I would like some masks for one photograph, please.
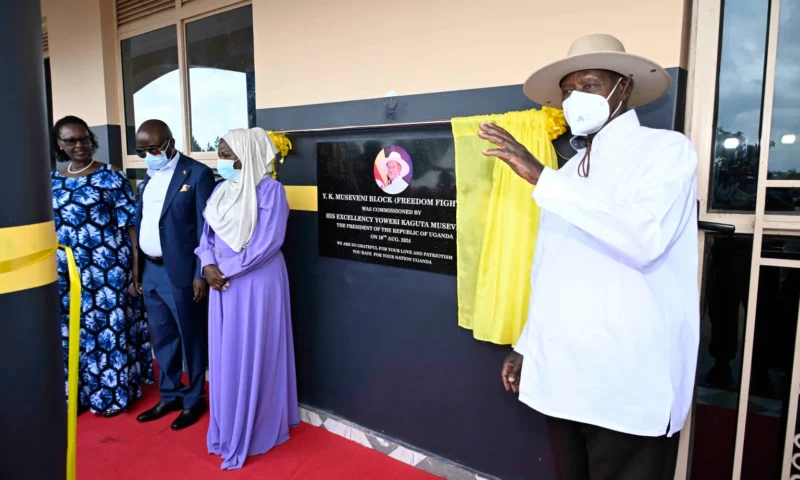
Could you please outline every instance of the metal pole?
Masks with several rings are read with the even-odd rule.
[[[66,468],[67,423],[59,315],[60,308],[53,252],[55,245],[49,176],[50,165],[47,129],[40,2],[36,0],[4,0],[3,14],[0,18],[0,53],[4,66],[0,74],[0,130],[4,137],[4,173],[0,196],[0,313],[2,346],[0,350],[0,473],[1,479],[64,479]]]

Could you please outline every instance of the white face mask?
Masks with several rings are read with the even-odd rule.
[[[235,169],[234,165],[237,160],[225,159],[220,158],[217,162],[217,170],[221,177],[227,180],[233,181],[237,181],[240,175],[241,170]]]
[[[570,95],[563,103],[563,109],[566,122],[569,124],[572,134],[576,136],[586,136],[598,132],[606,123],[612,114],[608,100],[612,95],[621,82],[622,78],[620,78],[612,91],[607,98],[600,95],[574,91]],[[621,106],[622,100],[613,112],[615,115]]]
[[[154,155],[149,152],[147,152],[145,157],[145,161],[149,168],[156,170],[160,170],[166,166],[170,162],[165,152],[162,152],[158,155]]]

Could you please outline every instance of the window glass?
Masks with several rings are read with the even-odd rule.
[[[174,25],[126,39],[121,42],[121,52],[124,96],[125,106],[127,151],[129,155],[135,155],[135,132],[145,120],[156,119],[164,121],[171,128],[177,149],[184,149],[184,137],[181,106],[181,85],[178,62],[177,29]]]
[[[701,334],[696,383],[691,477],[706,480],[729,480],[732,474],[744,351],[744,343],[749,297],[753,241],[752,235],[727,235],[710,233],[706,235],[701,308]],[[742,479],[776,479],[780,477],[784,444],[785,426],[788,411],[798,307],[800,300],[800,269],[761,266],[757,294],[749,394],[747,408]],[[795,260],[800,258],[800,237],[767,235],[763,237],[761,257]]]
[[[786,1],[781,3],[775,76],[769,161],[768,178],[778,180],[800,180],[800,143],[797,138],[800,134],[800,97],[797,87],[800,76],[800,30],[796,27],[800,18],[800,1]],[[767,211],[774,213],[800,214],[800,189],[769,188],[767,192]],[[779,197],[780,201],[775,208],[770,208],[770,197]]]
[[[724,0],[720,44],[717,108],[715,122],[715,139],[713,147],[709,206],[709,210],[754,212],[755,206],[758,169],[760,132],[769,4],[769,0]]]
[[[189,74],[191,118],[191,139],[192,151],[215,151],[220,137],[230,129],[255,127],[255,77],[253,43],[252,7],[249,5],[191,22],[186,24],[186,39]]]

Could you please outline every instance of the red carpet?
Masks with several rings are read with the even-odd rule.
[[[291,431],[291,440],[263,455],[248,458],[242,470],[220,471],[221,457],[207,454],[206,435],[209,419],[207,414],[198,424],[179,432],[171,432],[170,425],[177,413],[155,422],[140,425],[135,418],[142,411],[154,405],[158,398],[157,388],[148,387],[143,399],[137,402],[133,412],[109,419],[96,416],[88,412],[79,417],[77,449],[77,477],[82,480],[113,478],[117,480],[138,479],[159,480],[190,479],[195,480],[218,479],[322,480],[329,479],[430,480],[434,476],[319,428],[304,424]]]
[[[696,405],[692,467],[692,478],[707,480],[730,480],[732,473],[732,463],[736,431],[737,411],[722,407],[706,405]],[[779,477],[783,452],[783,430],[781,419],[748,413],[742,464],[741,480],[761,480]]]

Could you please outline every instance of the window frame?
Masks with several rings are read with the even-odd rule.
[[[690,69],[690,80],[692,87],[687,97],[686,114],[686,133],[694,144],[698,154],[697,183],[697,195],[700,202],[699,221],[734,225],[737,234],[753,234],[755,229],[755,212],[729,212],[710,210],[709,204],[711,168],[713,158],[719,55],[721,44],[720,36],[723,11],[723,0],[694,0],[694,19],[695,39],[691,43],[693,48]],[[797,227],[793,228],[791,224],[796,222],[792,215],[770,214],[766,212],[764,219],[771,233],[797,235]],[[768,187],[800,187],[800,180],[771,180]],[[707,33],[697,35],[696,31]],[[762,103],[762,110],[766,108]]]
[[[697,193],[700,204],[699,221],[734,224],[736,234],[754,235],[750,278],[749,297],[742,352],[742,373],[737,410],[736,435],[733,456],[733,479],[740,479],[743,457],[744,435],[748,410],[750,377],[753,349],[756,303],[760,266],[800,268],[800,261],[761,257],[763,235],[784,235],[797,236],[800,231],[800,216],[771,214],[764,213],[766,187],[800,187],[800,180],[767,180],[769,149],[761,149],[759,156],[759,175],[756,207],[753,213],[709,211],[708,205],[713,155],[721,26],[724,12],[724,0],[692,0],[693,17],[689,79],[686,109],[686,133],[695,145],[698,154],[697,177]],[[770,138],[774,105],[774,88],[781,0],[769,0],[768,34],[762,100],[760,144]],[[786,458],[791,458],[793,443],[795,419],[792,412],[797,412],[797,384],[800,341],[800,328],[795,343],[793,374],[790,385],[787,425],[781,478],[788,478]],[[686,480],[690,476],[694,435],[694,401],[681,436],[675,480]],[[703,264],[706,233],[701,231],[699,235],[699,285],[706,269]]]
[[[186,24],[195,21],[252,4],[252,0],[194,0],[185,4],[180,0],[176,0],[174,9],[135,21],[118,28],[115,48],[117,76],[117,94],[124,168],[147,168],[145,161],[136,155],[130,155],[127,151],[127,136],[124,88],[124,78],[122,72],[121,41],[170,26],[176,26],[181,103],[181,114],[184,144],[175,146],[179,151],[184,152],[212,168],[216,168],[217,156],[215,152],[191,152],[191,109],[189,77],[186,42]]]
[[[696,12],[696,30],[700,32],[715,32],[702,35],[696,35],[694,45],[694,56],[692,66],[692,89],[687,108],[691,108],[689,126],[686,133],[692,141],[698,153],[697,184],[697,194],[700,205],[699,220],[709,222],[731,224],[735,226],[737,234],[752,234],[754,230],[755,213],[727,212],[709,210],[710,180],[713,156],[719,58],[721,42],[720,35],[722,20],[722,0],[698,0]]]

